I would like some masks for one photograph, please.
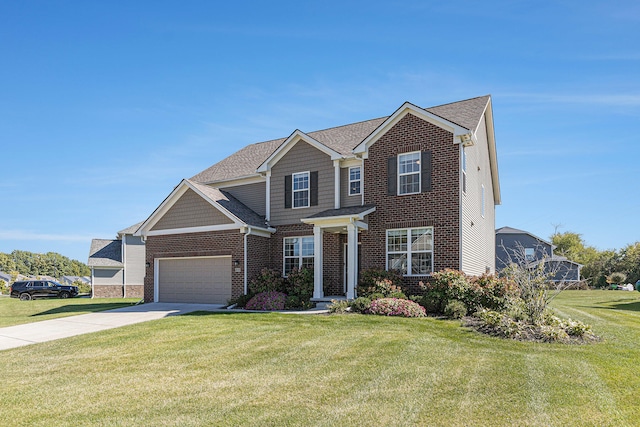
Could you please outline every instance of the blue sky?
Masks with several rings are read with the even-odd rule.
[[[113,238],[116,232],[146,218],[179,183],[250,143],[288,136],[295,128],[307,132],[388,115],[406,101],[425,107],[492,94],[503,204],[497,207],[496,225],[521,228],[545,238],[558,229],[581,233],[586,242],[601,249],[620,248],[640,239],[640,70],[640,3],[633,1],[453,1],[442,2],[334,1],[313,2],[107,1],[58,1],[0,2],[0,253],[17,249],[38,252],[54,251],[86,263],[91,238]]]

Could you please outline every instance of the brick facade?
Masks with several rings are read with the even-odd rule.
[[[386,229],[426,226],[434,226],[434,272],[446,268],[460,268],[460,239],[459,162],[459,147],[453,143],[452,133],[408,113],[401,120],[370,147],[364,165],[365,204],[374,204],[377,210],[368,216],[369,231],[361,233],[362,247],[362,268],[386,268]],[[432,154],[431,191],[424,193],[409,195],[387,195],[387,159],[406,152],[430,150]],[[417,283],[426,277],[405,277],[405,286],[417,291]]]
[[[144,287],[144,302],[152,302],[154,298],[154,260],[158,258],[210,256],[231,255],[233,261],[238,261],[242,267],[244,260],[244,244],[243,235],[238,231],[231,230],[227,231],[192,233],[158,236],[148,236],[146,243],[146,257],[147,263]],[[238,272],[233,268],[232,273],[232,297],[242,295],[244,291],[244,275],[242,269]]]

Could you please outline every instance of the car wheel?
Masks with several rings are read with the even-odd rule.
[[[59,297],[63,299],[69,298],[69,296],[70,296],[68,292],[60,292]]]
[[[32,296],[30,294],[26,293],[22,293],[19,298],[20,298],[21,301],[28,301],[32,299]]]

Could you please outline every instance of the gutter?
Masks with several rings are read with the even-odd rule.
[[[247,261],[247,246],[248,248],[247,240],[248,242],[247,236],[251,234],[252,230],[251,226],[247,226],[247,231],[244,235],[244,246],[243,267],[243,271],[244,295],[247,295],[248,291],[248,282]]]

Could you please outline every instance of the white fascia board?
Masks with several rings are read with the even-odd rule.
[[[276,163],[297,143],[301,141],[305,142],[324,153],[330,156],[331,160],[339,160],[343,158],[343,155],[335,151],[311,137],[300,130],[296,129],[274,152],[269,158],[268,158],[258,167],[257,172],[262,173],[268,171]]]
[[[454,134],[454,142],[457,142],[455,137],[469,134],[470,130],[429,112],[409,102],[406,102],[399,108],[366,138],[352,151],[356,154],[365,154],[365,159],[368,148],[404,117],[408,114],[412,114]]]
[[[375,206],[365,211],[357,214],[356,214],[326,217],[306,218],[301,219],[300,221],[307,224],[312,224],[317,225],[323,227],[328,227],[345,225],[353,220],[358,222],[364,220],[365,216],[375,211],[376,210]]]
[[[239,186],[257,183],[265,182],[266,179],[264,175],[259,174],[255,174],[249,175],[228,180],[224,180],[207,182],[202,182],[202,184],[208,185],[212,185],[218,188],[223,188]]]
[[[271,227],[267,228],[263,228],[251,226],[245,226],[240,228],[241,233],[250,235],[254,235],[262,237],[270,238],[272,234],[276,232],[276,229]]]
[[[237,228],[244,224],[241,220],[227,211],[205,195],[189,181],[184,178],[174,189],[171,193],[151,215],[138,229],[134,234],[134,236],[144,236],[155,235],[151,230],[153,227],[184,194],[190,188],[206,201],[213,207],[222,213],[233,222],[233,227]]]
[[[490,168],[492,180],[492,187],[495,205],[501,205],[501,194],[498,168],[497,151],[495,138],[493,118],[491,99],[489,99],[484,116],[486,122],[489,154]]]
[[[187,180],[183,179],[153,212],[143,223],[134,234],[134,236],[142,236],[146,235],[148,230],[150,230],[185,192],[186,192],[187,188],[184,184]]]
[[[362,166],[362,160],[361,158],[353,157],[349,157],[351,158],[346,158],[341,161],[340,163],[340,167],[343,168],[353,167],[358,166]]]
[[[241,227],[236,224],[223,224],[219,225],[207,226],[192,227],[171,229],[157,230],[150,231],[145,234],[148,236],[153,236],[170,235],[192,233],[217,231],[236,230],[240,231]]]
[[[242,220],[233,214],[213,200],[211,199],[198,188],[194,185],[188,180],[186,180],[186,184],[195,192],[199,195],[213,207],[219,211],[232,221],[233,221],[236,226],[241,226],[245,224]]]

